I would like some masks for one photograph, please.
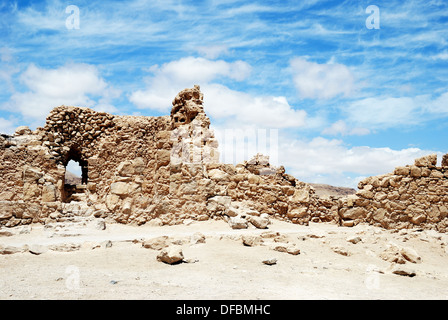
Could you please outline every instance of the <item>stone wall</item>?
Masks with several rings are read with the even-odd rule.
[[[11,226],[35,222],[46,223],[50,221],[69,219],[74,215],[92,215],[123,223],[143,224],[149,221],[160,224],[177,224],[187,220],[225,219],[235,226],[251,222],[259,227],[265,227],[269,217],[301,224],[312,222],[331,222],[347,226],[363,223],[375,224],[388,228],[406,228],[414,226],[446,230],[448,156],[443,157],[442,167],[436,167],[437,158],[433,156],[417,159],[415,165],[397,168],[394,173],[362,180],[357,195],[342,198],[332,197],[318,197],[311,186],[286,173],[284,167],[271,167],[268,157],[261,155],[237,165],[219,163],[218,142],[209,128],[211,122],[204,112],[202,95],[199,86],[180,92],[174,99],[171,114],[163,117],[118,116],[83,108],[61,106],[51,110],[44,127],[32,131],[25,127],[19,127],[14,136],[0,136],[0,225]],[[82,166],[82,185],[70,186],[63,184],[67,163],[71,160],[77,161]]]
[[[396,168],[393,173],[366,178],[358,184],[359,191],[354,195],[341,200],[339,212],[342,223],[355,223],[364,222],[390,229],[397,229],[417,227],[429,229],[433,228],[443,232],[447,230],[448,222],[446,218],[448,214],[448,167],[446,162],[442,161],[443,166],[437,167],[437,155],[435,154],[416,159],[414,164]]]

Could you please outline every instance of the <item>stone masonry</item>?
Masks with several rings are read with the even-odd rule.
[[[312,222],[331,222],[346,226],[367,223],[389,228],[409,228],[414,227],[436,229],[443,232],[447,231],[448,199],[448,155],[444,156],[441,167],[436,166],[438,156],[432,155],[416,160],[414,165],[397,168],[394,173],[365,179],[359,183],[359,190],[356,195],[344,197],[318,197],[311,186],[286,173],[284,167],[271,167],[268,157],[258,154],[248,161],[236,165],[219,163],[218,142],[209,128],[210,122],[203,109],[203,96],[198,85],[179,93],[175,98],[170,116],[155,117],[133,116],[117,116],[85,108],[61,106],[51,110],[44,127],[32,131],[26,127],[18,127],[14,136],[0,135],[0,225],[8,227],[24,224],[63,221],[77,215],[99,217],[122,223],[143,224],[149,222],[160,224],[177,224],[187,220],[225,219],[233,227],[244,227],[249,222],[260,228],[265,228],[270,217],[300,224]],[[64,181],[66,166],[70,160],[78,161],[82,169],[82,183],[76,186],[66,185]]]

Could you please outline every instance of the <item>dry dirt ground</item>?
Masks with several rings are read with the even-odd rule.
[[[97,229],[97,220],[87,220],[81,223],[66,222],[48,226],[36,225],[0,230],[0,271],[0,299],[212,299],[263,299],[268,300],[301,299],[448,299],[448,293],[448,236],[437,232],[417,230],[388,231],[376,227],[361,225],[350,228],[327,224],[313,224],[302,226],[273,220],[268,229],[256,229],[232,230],[225,221],[190,222],[176,226],[138,226],[107,224],[105,230]],[[156,260],[159,251],[142,247],[142,241],[164,235],[169,236],[169,240],[182,247],[185,262],[173,266]],[[300,250],[300,254],[294,255],[273,250],[271,234],[284,242],[295,243]],[[264,235],[265,244],[251,247],[243,245],[241,235]],[[386,250],[388,257],[404,263],[395,263],[382,259]],[[261,261],[276,258],[274,265],[266,265]],[[198,243],[198,231],[206,240]],[[396,248],[406,248],[400,252]]]

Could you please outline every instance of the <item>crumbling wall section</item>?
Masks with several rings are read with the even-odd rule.
[[[174,99],[171,114],[163,117],[119,116],[84,108],[61,106],[51,110],[44,127],[32,131],[25,127],[19,127],[14,136],[0,136],[0,225],[8,226],[65,219],[71,214],[90,214],[123,223],[143,224],[151,220],[161,224],[177,224],[189,219],[196,220],[246,218],[261,227],[265,227],[266,216],[299,224],[314,222],[331,222],[346,226],[367,223],[389,228],[433,228],[446,232],[448,209],[448,154],[443,157],[441,167],[437,167],[437,155],[418,158],[412,166],[400,167],[390,174],[368,178],[360,182],[358,194],[342,198],[317,196],[311,186],[286,173],[284,167],[272,167],[267,156],[260,155],[237,165],[219,163],[218,143],[203,108],[203,97],[199,86],[180,91]],[[68,160],[79,161],[83,170],[83,184],[76,189],[82,193],[73,202],[63,181]]]
[[[437,167],[437,155],[433,154],[415,160],[414,164],[396,168],[393,173],[377,176],[369,177],[361,181],[358,186],[359,190],[356,195],[350,196],[341,200],[339,212],[342,224],[356,224],[362,222],[380,226],[389,229],[416,228],[435,229],[442,232],[446,232],[448,227],[448,173],[448,163],[442,161],[442,166]]]

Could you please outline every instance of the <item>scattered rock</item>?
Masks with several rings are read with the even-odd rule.
[[[392,270],[392,273],[397,275],[411,277],[417,276],[416,275],[415,271],[406,269],[400,266],[394,266]]]
[[[157,260],[168,264],[176,264],[182,262],[184,258],[182,250],[183,249],[179,246],[174,246],[174,245],[167,248],[161,250],[161,251],[157,256]]]
[[[295,244],[285,243],[275,243],[272,245],[272,249],[276,251],[288,253],[293,255],[297,255],[300,254],[300,250]]]
[[[198,232],[195,232],[190,238],[190,244],[199,244],[204,243],[206,242],[206,238],[202,233]]]
[[[5,230],[0,230],[0,237],[8,237],[13,236],[13,233],[10,232]]]
[[[234,229],[247,229],[248,227],[248,222],[246,219],[238,217],[231,217],[228,222],[231,228]]]
[[[272,258],[264,260],[263,259],[262,263],[268,265],[275,265],[277,263],[277,259],[275,258]]]
[[[100,245],[104,248],[111,248],[113,245],[112,241],[108,240],[105,241]]]
[[[60,243],[62,244],[57,244],[49,246],[49,249],[53,251],[64,252],[71,252],[79,250],[81,248],[81,244],[71,243]]]
[[[183,259],[182,262],[185,263],[190,263],[190,264],[199,262],[199,260],[197,259],[189,258],[187,259]]]
[[[353,236],[346,239],[346,240],[351,243],[356,244],[359,242],[363,241],[362,240],[360,237],[356,236]]]
[[[161,250],[169,246],[170,244],[170,242],[168,236],[161,236],[154,238],[145,240],[143,241],[142,246],[145,248],[156,250]]]
[[[270,222],[268,218],[264,217],[252,216],[248,216],[247,218],[247,222],[248,221],[257,228],[260,229],[266,229],[268,226]]]
[[[420,256],[414,249],[407,247],[403,247],[398,245],[394,243],[389,243],[387,247],[380,255],[381,258],[386,261],[398,264],[405,264],[407,261],[413,263],[420,263],[422,260]]]
[[[105,230],[106,228],[106,224],[104,220],[105,219],[99,219],[101,220],[96,220],[94,226],[97,230]]]
[[[253,246],[255,246],[263,244],[263,238],[262,240],[261,236],[255,235],[243,235],[242,237],[242,241],[244,245],[252,247]]]
[[[22,252],[22,249],[17,247],[11,246],[4,246],[0,244],[0,255],[6,255],[18,253]]]
[[[33,244],[34,245],[30,245],[28,249],[29,252],[35,255],[39,255],[44,253],[48,251],[48,247],[43,245]]]
[[[331,248],[335,253],[345,256],[349,256],[352,254],[344,248],[337,246],[335,246]]]

